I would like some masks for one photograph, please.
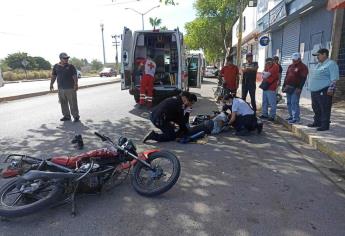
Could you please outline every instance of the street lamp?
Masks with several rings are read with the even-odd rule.
[[[141,15],[142,19],[142,28],[144,31],[144,15],[145,15],[154,9],[160,7],[160,5],[158,5],[153,7],[147,11],[143,13],[140,12],[132,8],[125,8],[125,10],[131,10]]]
[[[104,38],[104,34],[103,33],[104,29],[104,25],[102,22],[100,25],[102,34],[102,38],[103,52],[103,57],[104,65],[106,63],[105,54]]]

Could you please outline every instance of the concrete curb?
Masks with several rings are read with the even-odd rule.
[[[16,100],[33,97],[38,96],[46,95],[52,93],[57,93],[57,91],[54,91],[52,92],[48,90],[46,91],[38,92],[34,93],[18,95],[13,96],[5,97],[0,98],[0,103],[3,102],[11,101]],[[104,85],[106,85],[120,82],[120,80],[116,81],[113,81],[101,83],[86,85],[80,86],[79,89],[81,89],[93,87]]]
[[[289,124],[286,120],[279,116],[276,116],[277,123],[278,122],[284,126],[289,130],[296,136],[300,138],[307,143],[311,145],[321,152],[324,153],[330,157],[336,162],[340,165],[345,168],[345,152],[338,152],[332,149],[328,143],[323,141],[321,137],[317,136],[315,136],[306,132],[302,129],[295,125],[293,125]]]

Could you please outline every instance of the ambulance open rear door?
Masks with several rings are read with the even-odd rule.
[[[132,69],[133,65],[132,60],[133,62],[132,53],[132,42],[133,38],[131,30],[125,27],[121,38],[122,39],[121,54],[121,90],[125,90],[130,88],[131,87],[132,73]]]
[[[193,54],[187,56],[187,60],[188,78],[188,87],[199,88],[201,88],[202,70],[202,59],[200,54]]]

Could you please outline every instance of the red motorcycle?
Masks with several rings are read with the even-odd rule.
[[[171,189],[178,179],[180,174],[180,163],[177,157],[170,152],[162,150],[153,150],[137,153],[136,148],[132,141],[124,137],[120,137],[117,144],[108,137],[95,132],[95,134],[103,141],[109,144],[109,147],[103,149],[93,150],[73,157],[65,156],[54,157],[46,160],[26,155],[14,154],[7,156],[6,161],[11,163],[2,172],[3,178],[9,178],[16,177],[8,182],[0,188],[0,216],[5,217],[14,217],[23,216],[48,207],[70,202],[72,203],[72,214],[75,215],[76,211],[75,197],[77,193],[93,193],[109,189],[122,182],[132,169],[131,176],[131,183],[134,189],[140,194],[149,197],[159,195]]]

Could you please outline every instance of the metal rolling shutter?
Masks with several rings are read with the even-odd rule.
[[[280,57],[280,61],[281,59],[282,45],[282,41],[283,31],[284,30],[280,29],[276,31],[273,31],[271,35],[272,41],[272,56],[276,56],[276,55],[277,50],[279,49],[279,55],[277,55],[278,56]]]
[[[281,65],[283,69],[283,73],[282,80],[284,80],[288,66],[292,63],[291,57],[292,53],[299,52],[299,48],[300,28],[300,23],[301,25],[300,19],[298,19],[294,21],[285,25],[283,29],[282,52],[281,61]]]

